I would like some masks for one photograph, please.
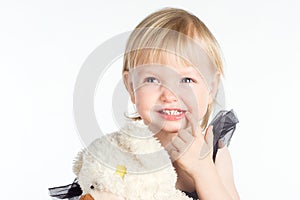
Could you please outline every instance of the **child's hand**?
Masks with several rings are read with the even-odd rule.
[[[200,126],[195,119],[190,113],[186,113],[187,120],[191,126],[191,128],[180,130],[177,136],[173,139],[171,143],[166,146],[166,150],[167,150],[171,158],[172,162],[176,162],[180,168],[187,172],[191,176],[198,173],[202,168],[209,166],[213,163],[212,157],[213,143],[213,137],[212,126],[208,127],[204,135],[202,134]]]

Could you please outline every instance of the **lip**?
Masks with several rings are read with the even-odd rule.
[[[185,117],[186,110],[183,110],[179,108],[165,108],[161,109],[157,111],[160,116],[166,120],[171,121],[175,121],[180,120]],[[173,112],[173,114],[168,114],[165,112],[169,112],[169,113]]]

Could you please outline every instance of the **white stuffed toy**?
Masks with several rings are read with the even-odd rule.
[[[182,192],[175,188],[177,177],[175,170],[167,153],[156,138],[153,137],[153,133],[146,126],[140,122],[130,122],[118,132],[103,136],[93,142],[83,151],[79,152],[74,164],[73,170],[77,177],[80,186],[83,192],[81,199],[89,199],[100,200],[97,194],[101,191],[105,191],[110,192],[128,200],[134,200],[141,199],[148,200],[152,199],[165,200],[182,200],[191,199]]]

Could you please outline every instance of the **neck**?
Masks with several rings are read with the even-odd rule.
[[[166,147],[167,144],[171,142],[173,138],[178,134],[176,133],[168,133],[164,131],[160,131],[159,133],[155,134],[155,136],[160,142],[163,147]]]

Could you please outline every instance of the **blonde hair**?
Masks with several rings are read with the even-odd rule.
[[[198,54],[199,50],[187,45],[188,38],[197,39],[198,44],[208,57],[214,69],[218,74],[223,75],[223,67],[219,45],[213,35],[202,21],[192,14],[182,9],[174,8],[164,8],[147,16],[143,21],[139,23],[131,34],[127,42],[126,49],[123,61],[123,73],[141,64],[163,60],[167,53],[171,50],[171,52],[176,54],[178,62],[182,62],[186,64],[190,63],[192,57],[195,58],[195,50]],[[208,105],[208,108],[201,125],[202,129],[206,127],[208,122],[212,107],[212,105]],[[139,117],[134,119],[140,119]]]

